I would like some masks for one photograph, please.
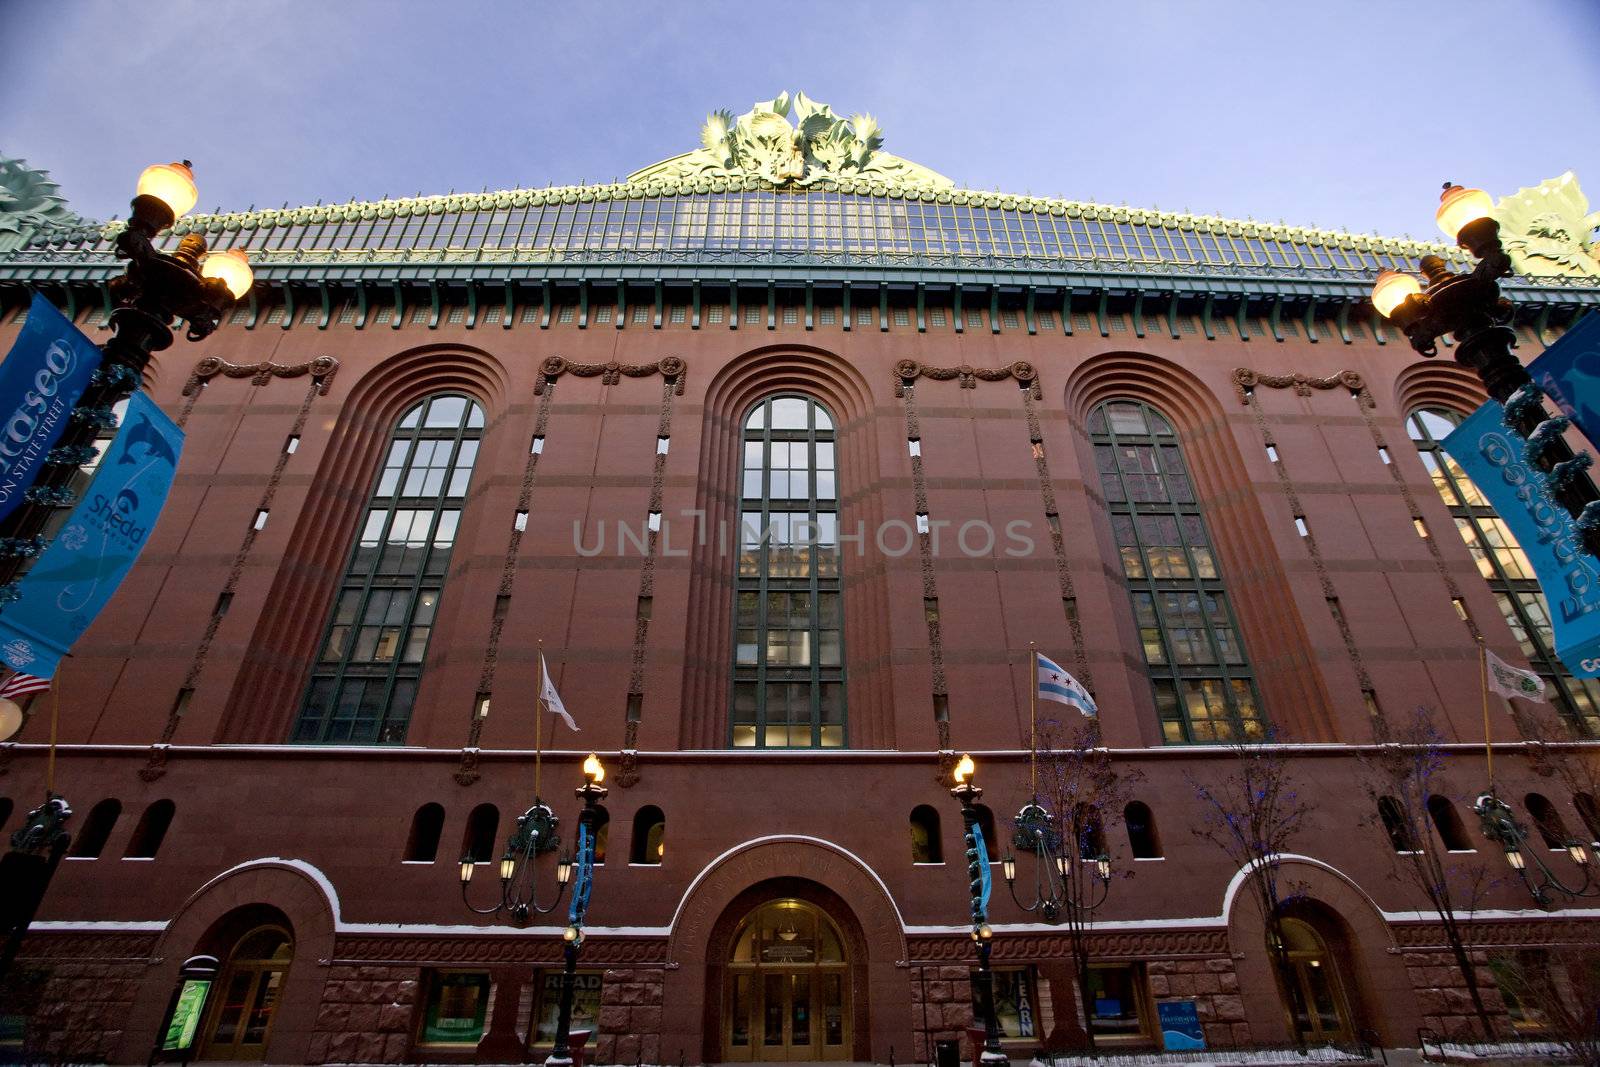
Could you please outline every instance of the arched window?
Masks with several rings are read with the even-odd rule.
[[[1103,494],[1108,505],[1165,742],[1219,742],[1262,736],[1262,717],[1250,669],[1176,435],[1169,421],[1152,407],[1135,401],[1110,401],[1092,411],[1088,425]]]
[[[124,853],[124,858],[135,859],[151,859],[156,856],[170,827],[175,811],[175,803],[167,798],[150,803],[143,813]]]
[[[405,862],[430,863],[436,859],[445,816],[444,808],[438,803],[430,802],[419,807],[414,815],[404,855]],[[490,836],[492,842],[493,832],[491,827]]]
[[[1133,857],[1137,859],[1150,859],[1159,858],[1163,855],[1152,811],[1144,802],[1132,801],[1125,806],[1124,819],[1128,834],[1130,847]]]
[[[100,856],[120,815],[121,805],[117,799],[104,799],[91,809],[69,851],[69,856],[92,859]]]
[[[633,830],[630,848],[630,862],[634,864],[656,865],[661,863],[664,853],[664,840],[665,820],[661,809],[648,804],[637,812],[633,821]]]
[[[610,818],[608,810],[603,807],[597,806],[595,810],[594,835],[595,840],[594,861],[597,865],[603,865],[605,862],[608,843]],[[574,840],[576,840],[576,828],[574,828]]]
[[[1391,796],[1378,797],[1377,806],[1380,819],[1393,849],[1397,853],[1406,853],[1419,851],[1398,799]]]
[[[464,858],[480,863],[492,862],[496,855],[496,835],[498,827],[498,810],[495,805],[484,803],[474,808],[469,816],[463,840],[462,853]]]
[[[1413,410],[1406,427],[1436,488],[1443,499],[1482,576],[1486,579],[1505,619],[1533,670],[1541,675],[1554,694],[1554,703],[1571,726],[1586,736],[1600,736],[1600,680],[1573,678],[1556,657],[1547,603],[1528,560],[1508,528],[1455,461],[1445,453],[1439,443],[1463,420],[1461,415],[1443,408]]]
[[[1445,796],[1433,795],[1427,799],[1427,809],[1440,839],[1446,849],[1450,851],[1473,851],[1473,847],[1454,805]]]
[[[1523,800],[1529,816],[1535,824],[1546,846],[1553,850],[1560,850],[1565,848],[1570,838],[1560,814],[1546,797],[1537,793],[1528,793]]]
[[[942,846],[939,814],[936,809],[928,805],[920,805],[912,810],[909,821],[912,858],[914,863],[943,863]]]
[[[1600,842],[1600,806],[1593,795],[1586,792],[1579,792],[1574,795],[1574,804],[1583,822],[1591,841]],[[5,820],[0,816],[0,824]]]
[[[1069,831],[1075,828],[1078,839],[1078,850],[1080,859],[1085,861],[1094,860],[1103,855],[1109,855],[1102,819],[1099,810],[1081,801],[1076,807],[1072,825],[1068,827]]]
[[[731,741],[734,747],[842,747],[847,743],[834,432],[833,419],[817,401],[797,396],[776,396],[759,402],[746,416],[742,432],[741,497],[741,549],[737,560]]]
[[[415,405],[402,416],[394,431],[333,611],[293,740],[302,743],[403,743],[484,424],[483,408],[461,395],[438,395]]]

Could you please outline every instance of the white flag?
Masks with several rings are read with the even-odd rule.
[[[1545,686],[1541,677],[1532,671],[1511,667],[1493,653],[1485,648],[1487,682],[1489,689],[1507,698],[1517,697],[1534,701],[1543,701],[1545,697]]]
[[[579,730],[573,718],[564,706],[552,680],[547,666],[541,651],[541,672],[543,679],[543,688],[538,701],[548,710],[559,716],[569,728],[575,732]]]

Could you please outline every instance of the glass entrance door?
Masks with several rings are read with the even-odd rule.
[[[849,1030],[848,971],[837,930],[821,911],[799,901],[778,901],[760,908],[747,919],[736,936],[725,999],[724,1054],[729,1061],[783,1061],[842,1060],[848,1058]]]
[[[216,1000],[201,1059],[259,1060],[263,1058],[272,1021],[292,955],[292,944],[286,931],[274,926],[258,928],[241,939],[230,959],[219,987],[222,995]]]
[[[1353,1031],[1335,963],[1324,941],[1310,925],[1299,920],[1285,919],[1282,924],[1288,953],[1289,979],[1294,982],[1299,995],[1290,1010],[1296,1028],[1310,1043],[1334,1043],[1351,1041]]]

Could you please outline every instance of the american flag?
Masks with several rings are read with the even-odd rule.
[[[40,678],[21,672],[16,672],[0,684],[0,698],[18,701],[29,695],[49,689],[51,682],[47,679]]]

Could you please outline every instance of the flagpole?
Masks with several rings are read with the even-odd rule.
[[[545,679],[545,663],[542,651],[542,638],[537,643],[538,680],[536,688],[535,711],[536,755],[535,780],[535,799],[538,803],[541,794],[542,760],[542,707],[544,703]]]
[[[1037,779],[1036,705],[1038,685],[1038,671],[1036,647],[1035,642],[1030,641],[1029,666],[1030,718],[1030,773],[1032,798],[1036,801],[1038,796]]]
[[[58,734],[59,704],[59,681],[61,670],[59,664],[51,685],[51,715],[50,738],[47,759],[46,782],[47,800],[54,795],[55,769]]]
[[[1477,640],[1480,662],[1480,685],[1482,693],[1482,709],[1484,730],[1486,769],[1490,795],[1494,794],[1493,764],[1489,708],[1489,700],[1487,654],[1483,636],[1479,634]]]

